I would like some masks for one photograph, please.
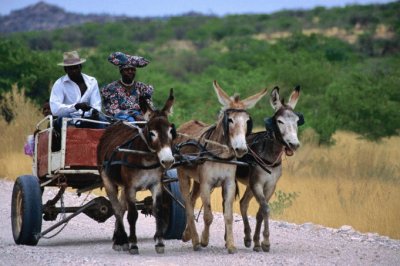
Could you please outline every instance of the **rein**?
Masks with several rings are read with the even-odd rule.
[[[283,148],[277,157],[272,163],[267,161],[262,158],[253,150],[249,147],[248,147],[250,154],[254,159],[254,160],[262,169],[270,174],[272,173],[267,169],[267,167],[271,167],[273,168],[279,166],[281,163],[281,157],[283,153]]]
[[[244,156],[246,157],[242,159],[249,164],[253,162],[260,166],[263,170],[270,174],[272,173],[270,172],[272,171],[268,170],[268,166],[273,168],[279,166],[281,163],[281,158],[284,151],[284,149],[282,149],[274,161],[270,162],[267,161],[260,157],[251,147],[255,144],[268,140],[275,141],[279,141],[282,145],[282,142],[277,139],[276,136],[274,129],[268,128],[267,129],[264,133],[265,134],[260,134],[260,137],[257,136],[255,140],[249,146],[248,144],[249,156]]]

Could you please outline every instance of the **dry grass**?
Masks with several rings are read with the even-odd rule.
[[[0,123],[0,146],[2,147],[0,151],[0,176],[2,177],[15,178],[20,175],[25,174],[30,174],[32,171],[31,158],[23,153],[23,148],[27,135],[34,133],[36,123],[42,118],[41,113],[36,105],[26,98],[23,91],[19,91],[17,87],[13,86],[12,90],[8,93],[2,95],[3,99],[0,107],[10,109],[14,115],[14,119],[8,124],[1,116]]]
[[[400,240],[400,230],[399,226],[400,216],[400,185],[389,182],[383,182],[377,179],[350,179],[340,176],[322,179],[318,177],[312,177],[292,176],[284,175],[277,188],[284,191],[295,191],[299,193],[299,197],[295,200],[293,206],[289,208],[278,218],[284,220],[298,223],[302,223],[311,221],[318,224],[322,224],[326,226],[337,228],[345,224],[353,226],[357,230],[364,232],[376,232],[382,235],[386,235]]]
[[[378,143],[373,143],[360,139],[354,134],[341,132],[335,135],[336,145],[329,147],[318,147],[314,141],[314,134],[310,131],[304,133],[302,137],[303,146],[293,157],[285,158],[283,165],[284,169],[277,189],[287,193],[296,191],[299,195],[292,207],[286,209],[282,215],[273,218],[299,223],[312,222],[332,227],[339,227],[345,224],[351,225],[357,230],[364,232],[375,232],[395,238],[400,239],[400,166],[398,158],[400,157],[400,137],[385,139]],[[9,106],[13,110],[19,110],[15,114],[15,119],[9,124],[0,118],[1,147],[0,154],[0,176],[14,179],[20,175],[31,173],[31,158],[23,154],[23,145],[27,136],[34,131],[36,122],[42,118],[37,106],[25,98],[24,94],[15,87],[11,92],[3,96],[3,106]],[[212,196],[212,210],[222,211],[221,204],[221,189],[216,189]],[[258,207],[253,199],[249,214],[255,216]],[[239,204],[237,200],[234,205],[235,212],[239,213]],[[245,192],[242,186],[239,191]]]
[[[327,37],[335,37],[352,44],[356,43],[359,37],[360,36],[365,33],[365,29],[361,25],[357,24],[351,29],[346,29],[335,27],[325,29],[317,28],[310,28],[302,30],[302,34],[309,36],[309,35],[316,34],[323,35]],[[254,39],[260,40],[264,40],[270,43],[275,43],[279,39],[291,37],[292,33],[285,31],[281,31],[279,32],[265,33],[261,33],[253,36]],[[374,33],[374,38],[379,39],[392,39],[394,36],[394,32],[387,26],[383,24],[379,24]]]

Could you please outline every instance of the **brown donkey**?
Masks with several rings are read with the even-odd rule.
[[[254,244],[253,251],[263,251],[268,252],[270,248],[269,235],[269,224],[268,220],[269,212],[268,202],[275,191],[276,185],[282,173],[282,169],[281,158],[284,152],[290,157],[295,152],[300,145],[297,134],[299,119],[299,115],[294,112],[300,93],[300,87],[296,87],[292,93],[287,104],[280,100],[279,95],[279,88],[275,87],[271,93],[270,103],[275,111],[274,115],[266,124],[268,130],[251,134],[246,138],[249,146],[249,153],[239,160],[249,163],[249,167],[243,166],[238,166],[236,176],[238,181],[247,185],[245,192],[240,202],[240,208],[244,224],[244,231],[245,235],[244,242],[246,247],[251,247],[251,230],[247,216],[247,212],[250,200],[254,195],[259,205],[259,209],[256,216],[256,227],[253,238]],[[264,223],[263,240],[260,246],[260,233],[262,221]]]
[[[157,253],[164,253],[163,232],[164,224],[161,216],[162,208],[162,186],[161,182],[163,171],[171,166],[175,162],[171,149],[172,142],[176,135],[175,126],[168,121],[168,116],[171,112],[174,100],[172,88],[169,97],[161,111],[152,109],[146,101],[142,101],[141,108],[147,121],[143,128],[136,127],[126,122],[119,122],[106,129],[98,144],[97,159],[100,174],[107,194],[111,202],[116,219],[115,229],[113,237],[113,250],[129,250],[133,254],[138,254],[136,231],[136,223],[138,216],[136,205],[136,192],[142,190],[151,190],[153,202],[153,214],[156,220],[156,232],[154,236]],[[130,238],[131,246],[129,247],[128,238],[124,228],[123,217],[126,207],[128,208],[128,220],[130,228]],[[120,203],[118,199],[118,187],[122,188],[122,198]],[[121,152],[121,149],[128,150],[135,150],[135,152]]]
[[[181,192],[185,203],[187,221],[187,225],[182,237],[182,240],[186,242],[192,238],[193,250],[200,250],[200,245],[206,247],[209,242],[209,229],[213,219],[210,202],[210,194],[213,188],[222,186],[223,196],[223,204],[225,224],[227,232],[225,239],[227,248],[229,253],[235,253],[236,249],[233,238],[232,225],[233,216],[232,209],[236,188],[235,177],[236,165],[206,160],[203,164],[185,165],[181,166],[177,169]],[[208,126],[201,122],[193,120],[182,125],[178,130],[179,135],[175,143],[183,143],[191,139],[197,141],[206,151],[206,157],[223,161],[229,161],[238,157],[241,157],[247,153],[246,136],[251,130],[251,119],[246,109],[253,107],[266,93],[266,89],[244,100],[240,100],[239,96],[229,97],[215,81],[213,85],[219,101],[223,106],[216,124],[212,126]],[[200,243],[194,220],[194,203],[197,198],[200,194],[204,207],[204,227]],[[198,148],[193,146],[183,147],[181,151],[187,154],[198,152]],[[194,180],[192,195],[190,194],[191,180]]]

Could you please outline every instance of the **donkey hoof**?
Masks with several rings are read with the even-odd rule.
[[[207,247],[209,243],[209,239],[208,238],[206,239],[207,238],[202,238],[200,242],[201,246],[203,247]]]
[[[262,251],[261,250],[261,247],[259,246],[254,246],[253,249],[253,251],[258,252]]]
[[[228,248],[228,252],[229,254],[233,254],[237,253],[237,251],[236,247],[230,247],[232,248]]]
[[[182,237],[182,241],[185,242],[189,242],[187,241],[191,240],[191,238],[189,234],[183,234]]]
[[[130,250],[129,248],[129,253],[133,255],[138,255],[139,253],[138,247],[135,245],[131,245]]]
[[[156,252],[156,253],[161,254],[165,253],[164,252],[164,246],[165,248],[164,244],[158,244],[155,246]]]
[[[268,244],[262,244],[261,246],[263,251],[265,252],[269,252],[270,250],[270,245]]]
[[[208,245],[208,243],[205,243],[201,242],[201,246],[203,247],[207,247]]]
[[[201,245],[199,244],[197,244],[193,246],[193,250],[196,251],[200,251],[201,249]]]
[[[244,240],[244,243],[245,247],[250,248],[251,246],[252,241],[250,240]]]
[[[129,249],[129,245],[127,243],[125,244],[120,245],[114,244],[113,245],[113,250],[118,251],[127,251]]]

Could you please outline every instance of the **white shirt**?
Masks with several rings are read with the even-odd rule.
[[[87,89],[82,96],[79,86],[74,82],[70,79],[68,75],[64,75],[55,82],[52,88],[50,98],[50,107],[53,115],[56,116],[66,117],[70,116],[75,118],[81,116],[83,112],[82,110],[76,110],[74,106],[78,103],[86,102],[92,107],[101,112],[101,98],[99,90],[97,81],[95,78],[82,73],[82,76],[87,87]],[[92,112],[85,112],[85,116],[90,116]]]

